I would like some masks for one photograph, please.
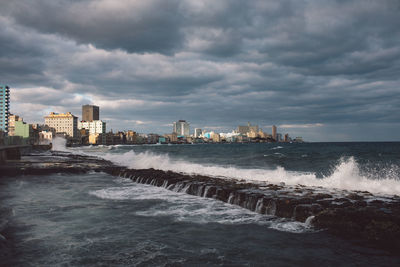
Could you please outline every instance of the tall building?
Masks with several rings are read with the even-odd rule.
[[[56,133],[63,133],[73,138],[77,138],[78,136],[78,118],[70,113],[70,112],[58,114],[58,113],[51,112],[50,115],[46,116],[45,119],[45,124],[50,127],[54,129]]]
[[[272,127],[272,137],[275,141],[279,141],[277,139],[277,128],[274,124]]]
[[[10,91],[8,86],[6,85],[0,85],[0,130],[6,133],[8,132],[9,115],[9,111],[10,107],[9,108],[10,102]]]
[[[82,108],[82,121],[90,121],[99,120],[99,107],[94,105],[83,105]]]
[[[189,123],[184,120],[179,120],[178,122],[174,122],[173,127],[173,132],[177,133],[178,136],[189,136],[190,134],[190,128]]]
[[[194,137],[197,138],[201,136],[202,134],[202,129],[198,128],[195,128],[194,131]]]

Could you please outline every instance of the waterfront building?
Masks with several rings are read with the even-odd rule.
[[[72,138],[77,138],[78,136],[78,118],[70,113],[71,112],[68,112],[64,114],[63,113],[59,114],[51,111],[50,115],[46,116],[45,119],[45,124],[51,128],[53,128],[56,134],[65,134]]]
[[[220,137],[219,133],[212,132],[211,135],[212,136],[210,136],[214,143],[219,143],[221,141],[221,137]]]
[[[39,133],[39,140],[40,144],[48,144],[52,142],[53,137],[53,133],[52,131],[48,131],[44,130],[40,132]]]
[[[194,131],[194,137],[197,138],[201,136],[202,134],[202,129],[198,128],[195,128]]]
[[[106,133],[106,123],[100,120],[96,120],[92,121],[82,121],[78,122],[78,130],[85,129],[89,131],[89,135],[92,134],[102,134]]]
[[[284,137],[284,142],[289,142],[290,140],[289,134],[285,134]]]
[[[126,133],[126,137],[127,143],[136,143],[136,136],[137,136],[136,132],[132,131],[133,130],[128,130]]]
[[[22,117],[17,116],[19,115],[14,115],[10,114],[9,117],[8,134],[8,136],[15,136],[15,122],[18,121],[23,121]]]
[[[277,128],[274,124],[272,127],[272,137],[275,141],[279,141],[277,139]]]
[[[179,136],[184,136],[186,137],[190,135],[190,127],[189,123],[184,120],[180,120],[178,121],[173,123],[173,132],[177,134]]]
[[[279,142],[283,141],[282,138],[282,134],[281,133],[277,133],[277,136],[276,141]]]
[[[34,135],[34,130],[31,124],[27,124],[27,123],[21,120],[14,122],[14,136],[17,137],[21,137],[22,144],[33,144],[35,140]]]
[[[83,105],[82,108],[82,121],[86,121],[90,122],[93,121],[100,120],[99,115],[99,107],[94,105]]]
[[[256,134],[259,130],[259,126],[257,125],[251,125],[249,121],[247,126],[238,126],[236,132],[244,135],[250,132],[256,132]]]
[[[0,130],[4,132],[4,133],[8,133],[9,120],[10,100],[10,90],[8,86],[6,85],[0,85]]]

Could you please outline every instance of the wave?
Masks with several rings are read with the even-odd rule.
[[[375,172],[371,178],[361,173],[358,165],[353,157],[347,158],[342,158],[339,163],[335,166],[331,175],[322,178],[318,178],[315,173],[288,171],[281,166],[273,170],[259,169],[242,169],[231,166],[205,165],[189,162],[182,160],[173,160],[166,154],[156,154],[148,151],[136,153],[132,150],[121,154],[107,154],[103,156],[106,159],[123,166],[131,168],[140,169],[154,168],[166,171],[170,170],[172,171],[190,174],[198,174],[217,177],[221,177],[273,183],[279,183],[283,182],[289,185],[295,185],[299,184],[309,186],[320,186],[328,188],[350,190],[368,191],[372,193],[395,194],[400,194],[400,182],[393,173],[397,173],[397,171],[387,170],[379,178]]]
[[[116,164],[130,168],[139,169],[143,169],[152,168],[167,171],[171,171],[189,174],[197,174],[209,176],[243,180],[265,182],[278,184],[283,182],[288,185],[293,185],[318,186],[333,189],[367,191],[372,193],[396,195],[400,193],[400,181],[398,177],[399,172],[398,167],[393,166],[378,173],[372,171],[368,174],[362,173],[354,157],[342,158],[337,165],[333,167],[331,174],[320,178],[315,173],[311,172],[287,171],[282,166],[272,170],[262,169],[244,169],[233,166],[207,165],[172,159],[166,154],[158,154],[148,151],[138,153],[133,150],[123,153],[108,153],[104,151],[97,153],[92,151],[74,150],[74,152],[83,153],[90,155],[98,156],[111,161]]]
[[[286,232],[298,233],[311,232],[315,231],[311,227],[309,223],[303,223],[268,215],[259,214],[237,206],[207,198],[201,198],[181,193],[174,192],[166,189],[152,186],[139,184],[130,184],[130,186],[123,182],[121,186],[107,188],[88,192],[89,194],[105,200],[127,201],[157,200],[151,208],[135,212],[136,215],[147,217],[172,217],[174,221],[185,222],[189,222],[201,224],[209,223],[230,224],[253,224],[264,225],[273,229]]]

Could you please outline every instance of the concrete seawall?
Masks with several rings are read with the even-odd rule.
[[[21,155],[28,153],[32,151],[43,151],[50,150],[52,146],[51,145],[30,145],[10,146],[0,146],[0,164],[4,164],[9,160],[19,160],[21,159]]]

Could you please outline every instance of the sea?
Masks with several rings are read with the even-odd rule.
[[[0,247],[0,266],[334,266],[400,266],[400,254],[367,246],[360,241],[334,236],[323,230],[314,229],[311,225],[268,215],[261,215],[243,208],[212,199],[193,196],[149,185],[137,184],[128,179],[95,172],[84,174],[56,174],[44,176],[33,176],[7,177],[0,179],[0,231],[4,246]],[[354,190],[369,191],[378,196],[400,195],[400,143],[292,143],[141,145],[94,146],[66,148],[62,141],[56,141],[53,149],[71,153],[97,156],[130,168],[152,168],[192,174],[199,174],[226,179],[237,179],[257,183],[266,182],[279,184],[317,186],[327,190]]]

